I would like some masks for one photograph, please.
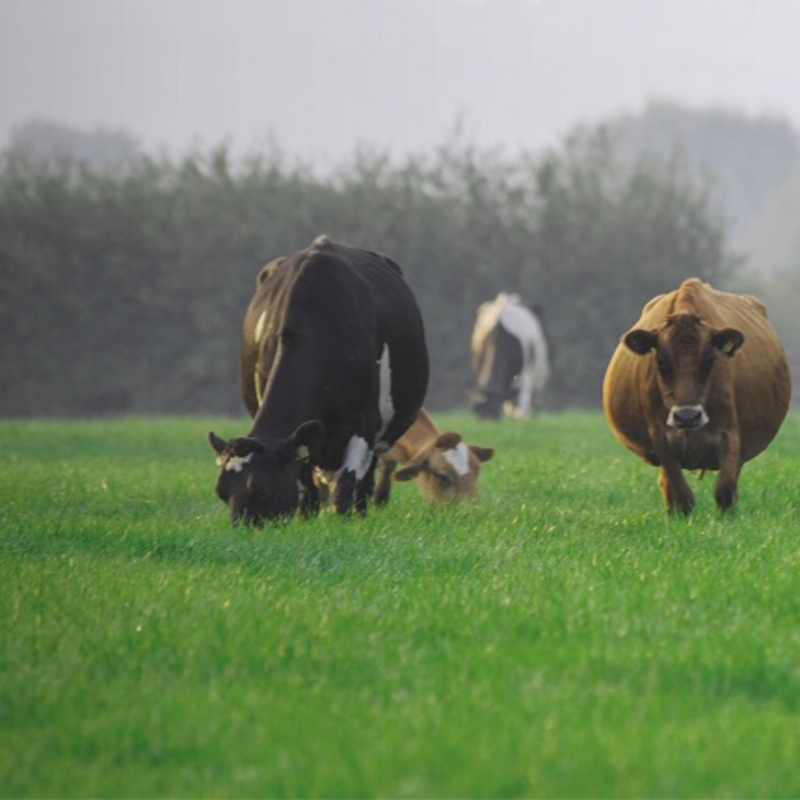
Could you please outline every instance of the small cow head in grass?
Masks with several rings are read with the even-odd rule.
[[[480,465],[493,457],[494,449],[466,444],[458,433],[444,432],[413,455],[412,459],[394,473],[394,479],[401,482],[416,479],[422,496],[425,500],[445,503],[453,500],[476,497]]]
[[[217,456],[217,463],[220,467],[216,488],[218,496],[229,507],[232,523],[244,522],[260,526],[266,521],[292,517],[296,512],[313,513],[319,506],[318,494],[313,482],[307,458],[308,448],[313,447],[323,434],[322,427],[319,422],[309,422],[299,427],[292,436],[284,440],[266,442],[251,436],[235,438],[227,441],[209,431],[208,439]]]

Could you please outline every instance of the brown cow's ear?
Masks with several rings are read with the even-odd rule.
[[[478,459],[482,464],[492,458],[495,452],[494,448],[490,448],[473,445],[469,445],[469,449]]]
[[[212,431],[209,431],[208,436],[208,440],[217,455],[221,455],[227,446],[228,442],[217,435]]]
[[[657,341],[657,336],[655,331],[648,331],[641,329],[635,329],[628,332],[623,338],[623,343],[633,352],[638,355],[644,355],[656,347]]]
[[[449,431],[440,434],[435,441],[435,446],[442,450],[447,450],[455,448],[461,441],[461,435],[455,432]]]
[[[714,333],[712,337],[712,341],[715,348],[720,353],[730,357],[744,344],[744,336],[740,331],[730,328],[726,328]]]
[[[421,459],[421,460],[410,462],[403,468],[394,472],[393,475],[394,480],[401,482],[406,482],[412,480],[417,477],[419,473],[427,469],[427,459]]]

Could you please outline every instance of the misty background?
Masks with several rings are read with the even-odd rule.
[[[434,408],[464,406],[469,383],[468,342],[476,304],[502,290],[517,290],[543,309],[558,356],[548,407],[594,406],[610,349],[650,296],[695,273],[724,289],[752,291],[766,300],[797,377],[800,372],[800,92],[800,52],[796,45],[800,7],[794,0],[28,0],[0,0],[0,286],[0,413],[8,415],[203,411],[241,413],[236,377],[239,328],[255,275],[266,260],[306,245],[318,233],[384,251],[401,262],[426,314],[435,370],[428,403]]]

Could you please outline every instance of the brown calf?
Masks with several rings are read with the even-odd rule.
[[[423,408],[414,423],[389,451],[380,458],[377,478],[373,499],[376,504],[385,504],[390,497],[392,475],[397,481],[408,481],[416,478],[424,500],[444,503],[452,500],[474,497],[477,493],[477,482],[481,463],[488,461],[494,454],[495,449],[465,444],[458,433],[441,431]],[[397,470],[398,465],[404,465],[401,469]]]

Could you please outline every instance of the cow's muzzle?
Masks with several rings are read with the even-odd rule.
[[[667,426],[673,428],[685,430],[700,429],[708,423],[709,418],[703,406],[699,404],[697,405],[673,406],[670,409],[667,420]]]

